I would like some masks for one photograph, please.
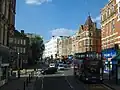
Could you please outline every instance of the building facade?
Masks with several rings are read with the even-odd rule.
[[[97,24],[92,21],[90,16],[89,15],[84,25],[81,25],[78,32],[76,34],[73,40],[74,41],[74,45],[73,48],[75,48],[75,52],[81,52],[92,51],[101,52],[101,33],[100,29],[97,29],[96,25]]]
[[[67,55],[71,55],[72,53],[72,38],[69,36],[67,40]]]
[[[11,57],[13,57],[13,60],[11,60],[11,64],[13,69],[21,68],[25,67],[23,66],[26,65],[28,61],[26,60],[28,60],[28,56],[29,42],[29,38],[25,36],[27,35],[24,34],[24,30],[20,30],[22,31],[20,32],[16,30],[14,30],[14,35],[10,37],[9,42],[10,49],[11,48],[13,48],[15,52],[14,53],[13,55],[15,55]]]
[[[58,44],[59,50],[59,57],[71,55],[72,49],[72,41],[71,37],[65,36],[60,36],[61,38],[59,42],[59,46]]]
[[[81,52],[79,50],[79,40],[80,38],[78,30],[75,34],[75,35],[72,36],[72,55],[75,53]]]
[[[9,64],[10,54],[9,50],[10,52],[9,48],[10,50],[8,43],[9,45],[9,29],[11,25],[9,24],[12,24],[12,25],[14,29],[14,22],[13,24],[11,23],[10,23],[11,19],[10,21],[10,17],[12,13],[13,10],[13,14],[15,12],[16,0],[0,0],[0,86],[5,83],[7,82],[9,74]],[[14,17],[15,19],[15,13],[14,16],[11,17]]]
[[[101,26],[102,36],[101,34],[102,38],[102,48],[103,52],[107,51],[105,50],[110,51],[104,55],[108,55],[112,57],[111,58],[116,55],[115,51],[114,54],[114,55],[110,52],[112,52],[114,51],[110,49],[114,49],[114,48],[117,44],[119,48],[120,46],[120,32],[119,28],[120,24],[120,0],[109,0],[108,3],[104,6],[105,7],[101,9]]]
[[[58,58],[59,54],[59,49],[58,48],[59,40],[62,38],[58,36],[55,37],[54,35],[50,40],[45,43],[45,46],[44,57],[51,57],[56,58],[56,55]]]
[[[116,0],[110,0],[107,5],[104,5],[106,6],[102,9],[101,10],[101,29],[102,33],[101,31],[102,41],[102,49],[104,50],[105,49],[114,47],[114,44],[118,41],[119,37],[118,39],[119,34],[116,26],[117,24],[118,19],[116,18],[118,18],[117,15],[117,7]]]

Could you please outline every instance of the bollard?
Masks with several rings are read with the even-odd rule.
[[[34,72],[32,72],[32,79],[34,76]]]
[[[28,86],[28,77],[26,80],[26,86]]]
[[[25,90],[25,82],[24,80],[24,85],[23,90]]]
[[[32,78],[32,71],[31,73],[31,80]]]
[[[32,72],[32,79],[34,76],[34,72]]]
[[[36,82],[38,78],[36,75]]]
[[[30,73],[29,75],[29,84],[30,82]]]
[[[118,84],[118,65],[116,63],[116,84]]]
[[[31,73],[31,80],[32,78],[32,71]]]

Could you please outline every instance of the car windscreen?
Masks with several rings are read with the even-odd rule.
[[[99,61],[90,61],[88,65],[86,65],[87,68],[89,73],[98,74],[100,73],[100,70],[99,65],[100,67]]]
[[[50,66],[54,66],[56,64],[50,64]]]
[[[85,58],[85,54],[80,53],[76,53],[74,56],[75,59],[78,59]]]
[[[63,67],[65,65],[59,65],[59,67]]]

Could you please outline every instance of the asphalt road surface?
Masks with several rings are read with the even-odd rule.
[[[78,81],[80,80],[75,79],[73,75],[73,71],[72,69],[68,69],[63,71],[59,71],[55,74],[45,75],[40,75],[37,81],[36,81],[34,90],[110,90],[110,89],[102,84],[83,84],[85,83]]]
[[[79,82],[75,79],[74,80],[73,74],[71,69],[69,70],[60,71],[56,74],[49,75],[45,75],[40,77],[39,78],[36,82],[35,85],[35,89],[33,90],[86,90],[83,83]]]

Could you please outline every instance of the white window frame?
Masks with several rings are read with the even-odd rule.
[[[111,22],[111,29],[112,33],[114,33],[115,27],[115,21],[114,18]]]
[[[117,11],[118,9],[118,21],[120,21],[120,0],[118,3]]]
[[[20,44],[24,44],[22,42],[22,39],[20,39]]]
[[[26,45],[26,40],[24,40],[24,45]]]
[[[17,44],[20,44],[20,39],[18,39],[17,42]]]
[[[2,13],[4,16],[5,12],[5,8],[6,10],[5,4],[5,0],[3,0],[2,9]]]
[[[114,12],[114,4],[112,4],[111,7],[111,11]]]

